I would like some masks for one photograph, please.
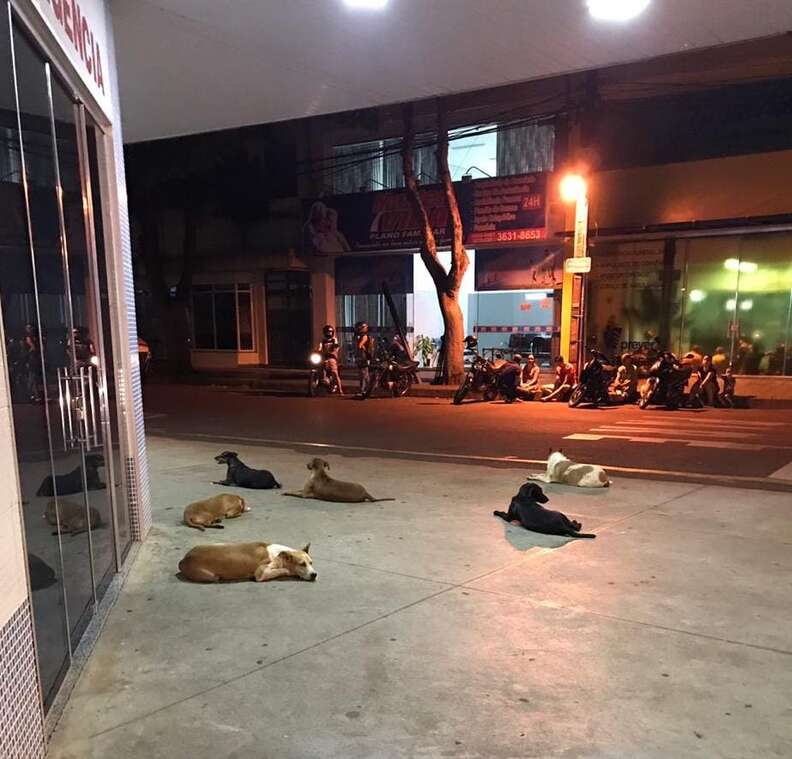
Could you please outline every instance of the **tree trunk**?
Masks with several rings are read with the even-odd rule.
[[[464,321],[457,294],[439,293],[439,305],[443,318],[445,334],[444,344],[445,348],[445,359],[447,376],[446,381],[451,384],[460,384],[464,376]]]
[[[415,139],[412,104],[406,104],[403,108],[404,134],[402,145],[402,162],[407,194],[420,225],[422,242],[420,248],[421,258],[431,276],[437,292],[439,307],[444,321],[444,360],[445,372],[444,381],[453,384],[461,383],[464,373],[464,319],[458,300],[459,289],[469,262],[463,243],[463,229],[455,192],[448,165],[448,131],[443,103],[438,101],[437,161],[452,232],[452,258],[448,273],[438,259],[436,238],[420,192],[419,184],[414,171],[414,143]]]

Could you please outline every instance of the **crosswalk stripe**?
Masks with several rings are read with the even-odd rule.
[[[604,426],[593,428],[591,432],[630,432],[642,434],[653,434],[656,430],[624,426]],[[711,432],[715,437],[732,438],[742,439],[748,437],[755,437],[760,433],[756,431],[752,432],[719,432]],[[666,430],[657,430],[658,433],[665,435],[686,436],[690,436],[691,431],[678,429],[674,430],[670,429]]]
[[[699,426],[721,427],[736,428],[734,427],[757,428],[768,428],[784,426],[785,422],[774,422],[740,421],[704,419],[699,416],[693,417],[681,417],[677,416],[673,418],[661,419],[654,418],[650,419],[642,419],[614,420],[613,424],[621,424],[647,426],[668,426],[679,427],[681,419],[687,419]]]
[[[781,468],[769,475],[771,478],[784,480],[788,480],[792,481],[792,461]]]
[[[757,451],[765,449],[792,449],[792,446],[782,446],[755,444],[741,443],[726,441],[719,441],[687,439],[650,438],[638,437],[631,435],[575,433],[563,437],[564,439],[571,440],[599,441],[605,439],[618,439],[636,443],[657,444],[670,442],[691,447],[718,448],[736,450],[746,450]]]

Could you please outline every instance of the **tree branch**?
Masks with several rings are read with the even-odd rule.
[[[402,109],[404,128],[404,135],[402,143],[402,160],[405,183],[408,198],[420,223],[422,240],[420,248],[420,255],[437,289],[445,291],[448,285],[448,275],[437,257],[437,249],[436,240],[429,217],[421,196],[414,169],[414,147],[415,137],[413,117],[413,109],[411,104],[405,104]]]
[[[452,254],[451,265],[448,275],[448,288],[456,292],[460,287],[469,263],[463,240],[463,227],[448,162],[448,129],[446,108],[442,101],[438,99],[437,110],[438,125],[436,159],[447,209],[452,224]]]

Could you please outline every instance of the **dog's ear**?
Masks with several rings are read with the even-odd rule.
[[[309,541],[301,550],[307,554],[309,554],[311,544]]]

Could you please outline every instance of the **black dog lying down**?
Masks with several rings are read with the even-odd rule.
[[[238,457],[237,452],[225,451],[214,458],[218,464],[227,464],[227,473],[225,481],[217,481],[212,484],[225,485],[234,485],[240,487],[256,489],[278,489],[282,486],[276,481],[272,473],[266,470],[256,470],[245,465]]]
[[[83,488],[82,472],[80,466],[65,474],[56,475],[54,486],[51,474],[45,477],[35,495],[51,497],[55,495],[56,488],[58,495],[76,494],[82,492]],[[98,454],[87,454],[85,458],[86,479],[88,490],[106,489],[106,484],[101,481],[98,469],[104,466],[104,457]]]
[[[572,537],[577,538],[595,538],[596,534],[580,533],[581,524],[575,520],[570,520],[567,516],[560,512],[547,509],[540,504],[547,503],[549,499],[543,492],[540,486],[531,482],[526,482],[510,502],[508,513],[495,510],[493,514],[509,522],[515,520],[519,521],[524,528],[539,533]]]

